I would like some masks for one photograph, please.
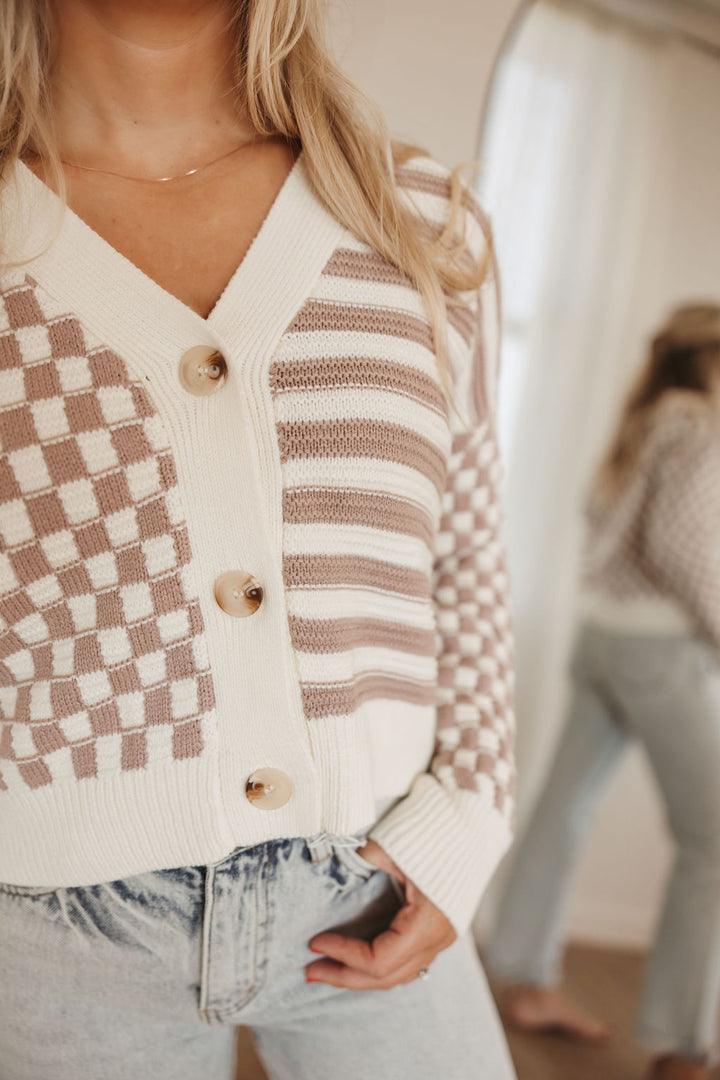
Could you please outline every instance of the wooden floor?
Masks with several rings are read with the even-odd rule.
[[[508,1040],[519,1080],[640,1080],[646,1067],[646,1055],[632,1037],[632,1026],[642,967],[641,957],[637,954],[574,946],[568,949],[566,956],[566,985],[574,1000],[612,1026],[614,1033],[609,1044],[593,1047],[580,1045],[558,1037],[524,1035],[508,1030]]]
[[[648,1057],[631,1035],[642,970],[641,954],[577,946],[570,946],[566,958],[566,986],[573,998],[611,1025],[614,1033],[610,1042],[600,1047],[582,1046],[557,1037],[534,1037],[508,1032],[508,1040],[519,1080],[642,1080]],[[267,1080],[254,1052],[248,1032],[239,1029],[239,1059],[237,1080]],[[720,1068],[712,1077],[720,1080]],[[367,1080],[387,1080],[379,1076]],[[413,1080],[409,1077],[392,1080]]]
[[[632,1030],[642,971],[642,958],[639,954],[571,946],[565,955],[566,988],[575,1000],[612,1027],[614,1035],[607,1044],[599,1046],[580,1045],[559,1037],[522,1035],[512,1031],[506,1032],[519,1080],[639,1080],[646,1070],[647,1055],[633,1037]]]

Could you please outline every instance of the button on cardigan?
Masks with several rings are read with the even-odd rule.
[[[279,837],[352,834],[371,826],[379,803],[390,807],[370,834],[462,931],[510,838],[513,800],[512,652],[498,494],[499,467],[492,409],[491,285],[451,309],[449,337],[458,411],[446,407],[424,305],[407,278],[339,224],[315,196],[301,154],[243,262],[206,320],[143,274],[70,211],[21,163],[0,194],[3,246],[0,297],[0,880],[25,885],[81,886],[157,869],[219,860],[235,848]],[[419,157],[397,170],[404,197],[428,227],[439,230],[448,218],[449,180],[444,168]],[[466,243],[476,257],[484,243],[478,207],[465,191]],[[263,782],[261,800],[256,777],[282,777],[282,799]]]

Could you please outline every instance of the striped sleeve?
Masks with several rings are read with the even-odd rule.
[[[446,914],[459,934],[467,928],[488,881],[511,841],[514,812],[514,767],[513,652],[500,497],[501,469],[497,444],[494,403],[494,349],[495,287],[492,283],[481,288],[475,302],[474,332],[461,358],[466,377],[464,401],[471,397],[476,407],[469,423],[451,415],[452,449],[448,465],[440,527],[436,538],[433,582],[438,648],[437,726],[434,752],[428,771],[418,776],[409,794],[376,825],[371,834],[416,885]],[[453,368],[458,371],[457,350]]]

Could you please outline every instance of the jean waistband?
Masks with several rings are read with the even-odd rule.
[[[337,836],[325,832],[321,832],[312,837],[304,839],[310,853],[312,862],[317,863],[325,861],[333,853],[333,849],[342,848],[356,850],[367,842],[367,833],[371,827],[370,825],[352,836]]]

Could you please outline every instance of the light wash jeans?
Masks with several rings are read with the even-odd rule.
[[[321,930],[342,927],[368,937],[386,927],[401,903],[390,879],[338,839],[321,837],[308,840],[283,840],[238,850],[214,865],[152,872],[101,885],[47,891],[0,886],[0,1080],[230,1080],[234,1075],[234,1024],[250,1026],[270,1077],[277,1080],[511,1080],[515,1076],[486,981],[469,936],[462,937],[432,963],[430,978],[386,991],[356,992],[305,982],[304,967],[317,957],[308,950],[308,941]]]
[[[565,915],[578,853],[597,802],[632,737],[641,740],[662,793],[669,828],[676,844],[676,856],[655,941],[646,969],[637,1034],[655,1049],[701,1057],[715,1050],[720,1000],[720,669],[710,646],[690,637],[629,637],[586,625],[578,634],[572,664],[574,691],[567,723],[543,793],[516,854],[492,939],[485,954],[492,968],[511,980],[547,985],[559,980]]]

